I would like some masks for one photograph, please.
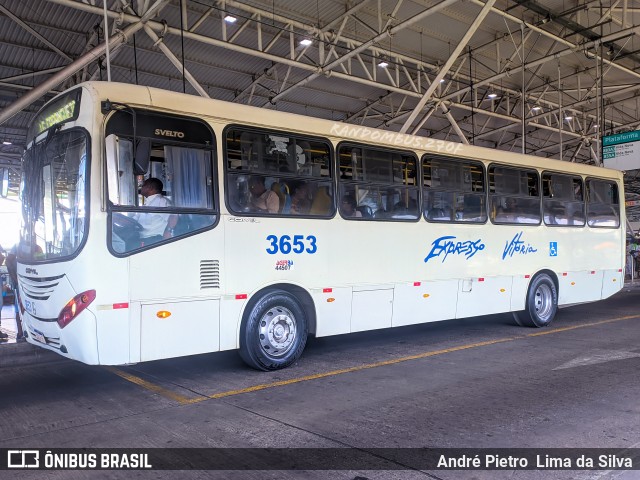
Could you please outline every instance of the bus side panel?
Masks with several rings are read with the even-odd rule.
[[[349,287],[333,288],[327,290],[323,289],[316,289],[312,290],[312,296],[316,309],[317,322],[316,331],[316,337],[349,333],[351,326],[352,289]]]
[[[394,327],[455,318],[459,288],[457,280],[444,280],[440,281],[417,282],[395,285],[392,326]]]
[[[232,295],[222,297],[220,308],[220,350],[229,350],[239,348],[239,337],[243,310],[248,302],[237,299]]]
[[[603,276],[603,271],[589,270],[587,271],[575,271],[563,272],[558,275],[559,283],[559,293],[558,304],[561,305],[579,303],[599,300],[601,296]]]
[[[141,357],[141,306],[140,302],[130,302],[129,306],[130,330],[129,329],[130,337],[129,343],[130,357],[130,362],[135,363],[139,362]]]
[[[392,309],[394,294],[393,288],[377,288],[373,286],[355,287],[353,293],[351,324],[351,332],[365,331],[391,327]]]
[[[609,269],[604,271],[603,272],[603,276],[602,293],[601,298],[605,299],[611,296],[620,291],[624,284],[624,269]]]
[[[512,278],[511,307],[511,311],[520,311],[525,309],[526,298],[531,278],[527,275],[517,275]]]
[[[460,318],[483,315],[506,312],[510,310],[512,280],[512,276],[497,276],[495,277],[484,277],[467,279],[463,279],[460,283],[461,286],[458,301],[457,313],[456,318]]]
[[[219,300],[199,300],[201,301],[167,302],[142,304],[141,313],[141,361],[145,361],[218,351],[219,347]]]
[[[207,231],[131,255],[130,262],[131,344],[131,361],[140,361],[217,351],[220,347],[220,302],[221,290],[224,283],[224,266],[222,255],[223,234],[216,229]],[[218,265],[219,280],[213,285],[206,281],[208,265]],[[157,314],[164,311],[170,314],[165,319]]]
[[[132,362],[130,355],[130,339],[129,308],[109,309],[103,309],[99,308],[97,315],[97,332],[99,359],[100,364],[105,365],[119,365]]]

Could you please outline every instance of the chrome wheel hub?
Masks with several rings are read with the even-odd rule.
[[[541,321],[546,322],[550,320],[553,307],[553,293],[549,285],[543,284],[538,286],[535,292],[534,303],[537,316]]]
[[[275,357],[279,357],[284,355],[292,348],[296,338],[297,331],[295,318],[291,311],[283,307],[278,306],[270,309],[264,314],[259,323],[259,334],[260,344],[264,352],[270,356]]]

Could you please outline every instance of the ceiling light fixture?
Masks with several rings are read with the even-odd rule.
[[[6,140],[1,143],[4,145],[12,145],[12,143],[13,142],[9,141]]]
[[[389,64],[385,60],[382,60],[378,63],[378,67],[383,68],[387,68]]]
[[[303,38],[299,43],[304,46],[306,47],[312,45],[313,41],[312,40],[308,38]]]
[[[493,99],[497,98],[498,95],[495,93],[489,93],[488,96],[488,98]]]
[[[224,21],[228,23],[234,23],[238,20],[237,19],[235,16],[228,14],[224,17]]]
[[[532,111],[537,112],[543,109],[541,108],[543,107],[538,106],[534,106],[533,108],[532,106]]]
[[[565,120],[570,121],[574,118],[571,116],[567,116],[566,115]]]

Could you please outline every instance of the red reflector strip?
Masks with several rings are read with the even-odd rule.
[[[565,272],[561,275],[566,276],[569,274]]]
[[[332,293],[332,288],[324,288],[323,291],[323,293]]]
[[[531,277],[531,275],[528,275],[528,274],[523,277],[526,279],[527,279]]]
[[[592,275],[596,273],[595,271],[592,271],[590,272]]]
[[[236,301],[237,300],[247,299],[247,294],[236,294],[235,297]]]
[[[485,279],[483,278],[478,278],[479,283],[480,282],[484,282]]]
[[[622,272],[622,269],[618,269],[618,272]]]
[[[415,282],[414,281],[413,286],[421,286],[421,282]]]
[[[113,305],[113,309],[124,309],[129,308],[129,304],[125,302],[126,303],[114,303]]]

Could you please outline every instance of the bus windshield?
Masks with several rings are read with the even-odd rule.
[[[23,175],[21,191],[23,223],[18,256],[21,261],[46,261],[72,256],[77,252],[85,236],[87,212],[86,197],[88,162],[88,138],[84,131],[74,129],[61,132],[51,130],[45,139],[33,145],[25,154],[23,160]]]

